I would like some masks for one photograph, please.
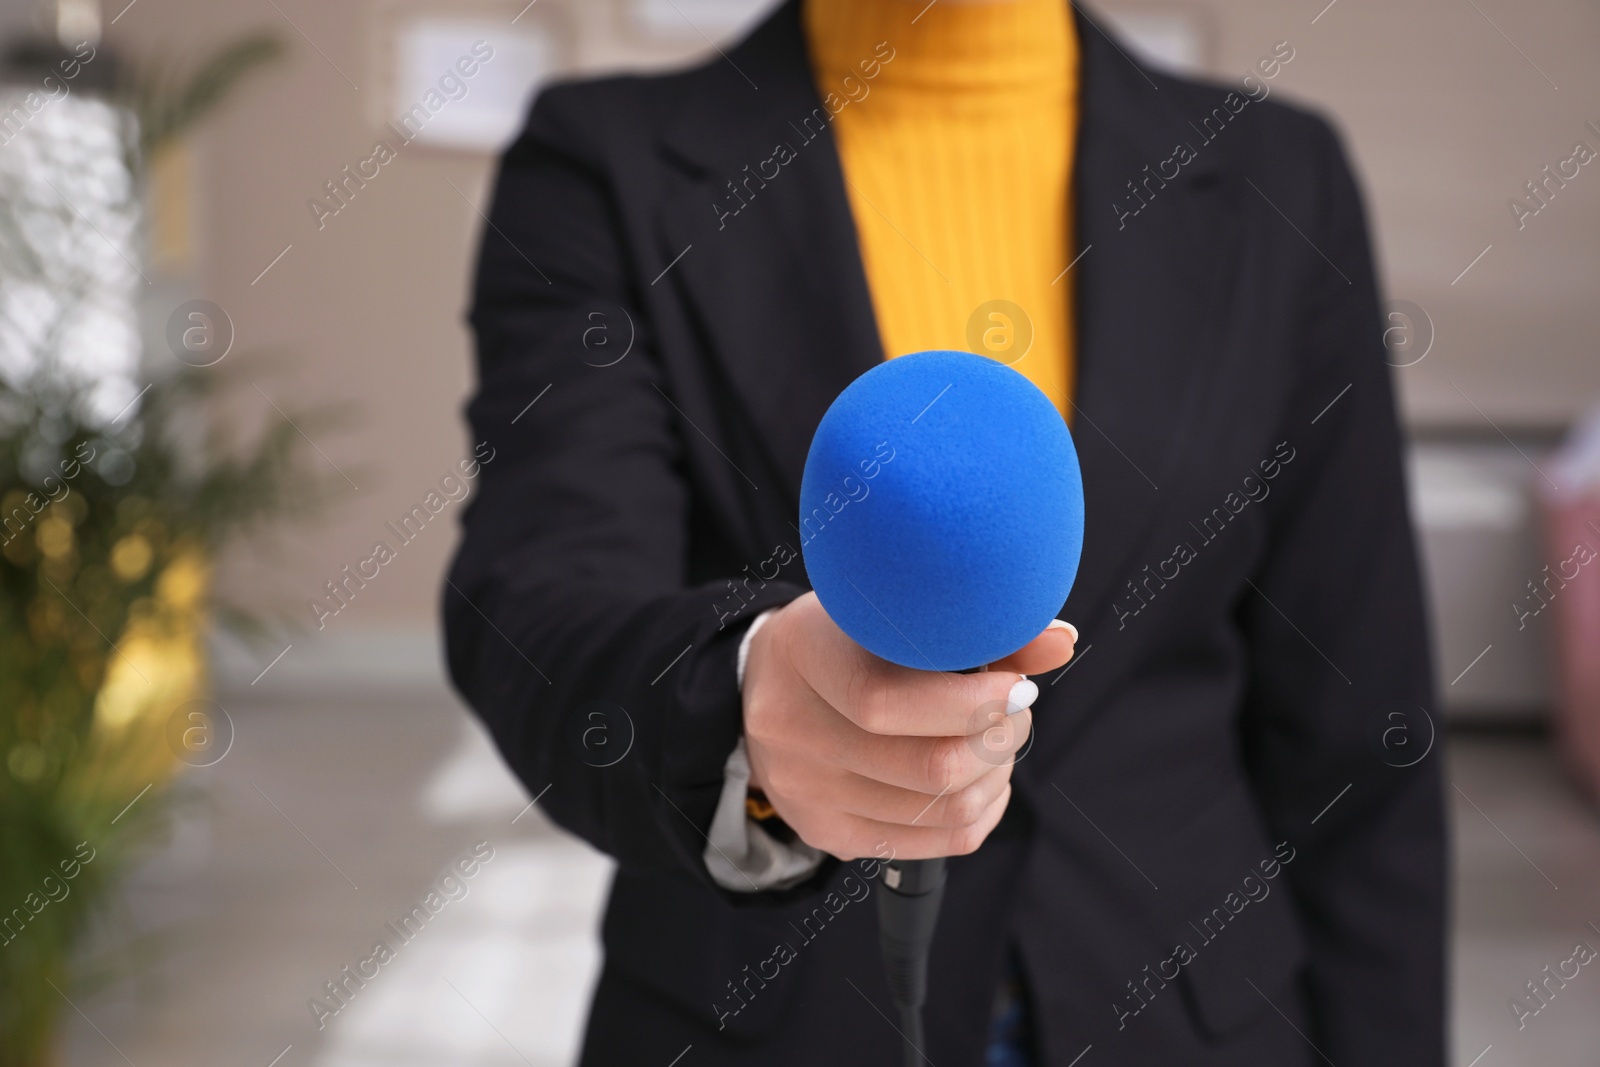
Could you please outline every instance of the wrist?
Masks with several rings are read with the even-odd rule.
[[[765,611],[752,622],[741,646],[740,685],[742,700],[741,711],[748,751],[756,746],[749,745],[750,732],[748,726],[753,694],[765,688],[765,681],[772,668],[772,657],[781,654],[781,642],[776,640],[781,629],[779,618],[784,610],[784,606]],[[751,751],[749,761],[749,794],[761,806],[767,805],[759,759]]]
[[[740,639],[736,659],[736,684],[742,694],[744,688],[744,683],[752,647],[757,636],[774,614],[782,608],[769,608],[756,616],[751,622]]]

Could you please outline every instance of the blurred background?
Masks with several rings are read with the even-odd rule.
[[[443,682],[435,605],[461,502],[440,481],[473,455],[459,413],[472,381],[463,307],[495,159],[540,83],[559,76],[679,66],[731,41],[772,5],[762,0],[7,0],[0,15],[0,512],[8,577],[0,647],[1,869],[6,1064],[553,1065],[571,1063],[599,957],[595,929],[609,861],[550,827]],[[1090,12],[1154,63],[1234,82],[1283,41],[1294,50],[1271,92],[1333,116],[1363,177],[1388,304],[1387,341],[1408,432],[1414,515],[1425,557],[1441,703],[1393,739],[1389,760],[1447,757],[1455,868],[1452,1062],[1468,1067],[1592,1064],[1600,1044],[1600,972],[1529,989],[1600,936],[1600,563],[1600,232],[1600,7],[1586,0],[1185,0],[1101,3]],[[438,914],[367,982],[344,978],[431,891]],[[404,542],[373,578],[351,577],[379,539]],[[217,439],[190,441],[193,411],[205,411]],[[419,504],[433,519],[391,536]]]

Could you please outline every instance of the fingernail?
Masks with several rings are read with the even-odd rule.
[[[1078,639],[1079,635],[1077,628],[1071,623],[1058,619],[1054,619],[1048,624],[1047,629],[1065,629],[1069,631],[1075,643]]]
[[[1014,715],[1031,706],[1039,694],[1038,686],[1032,681],[1024,678],[1012,686],[1008,693],[1006,711],[1007,715]]]

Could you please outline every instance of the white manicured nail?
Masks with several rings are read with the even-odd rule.
[[[1006,710],[1007,715],[1014,715],[1031,706],[1039,694],[1038,686],[1030,680],[1023,678],[1012,686],[1008,694]]]
[[[1078,640],[1079,634],[1077,629],[1073,624],[1058,619],[1054,619],[1048,624],[1047,629],[1065,629],[1070,632],[1075,642]]]

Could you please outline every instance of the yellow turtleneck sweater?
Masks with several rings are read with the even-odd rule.
[[[1068,0],[974,0],[926,4],[924,0],[804,0],[803,21],[815,80],[830,112],[883,347],[890,357],[926,349],[965,349],[998,358],[1025,374],[1066,414],[1073,384],[1072,306],[1069,185],[1076,119],[1078,51]]]

